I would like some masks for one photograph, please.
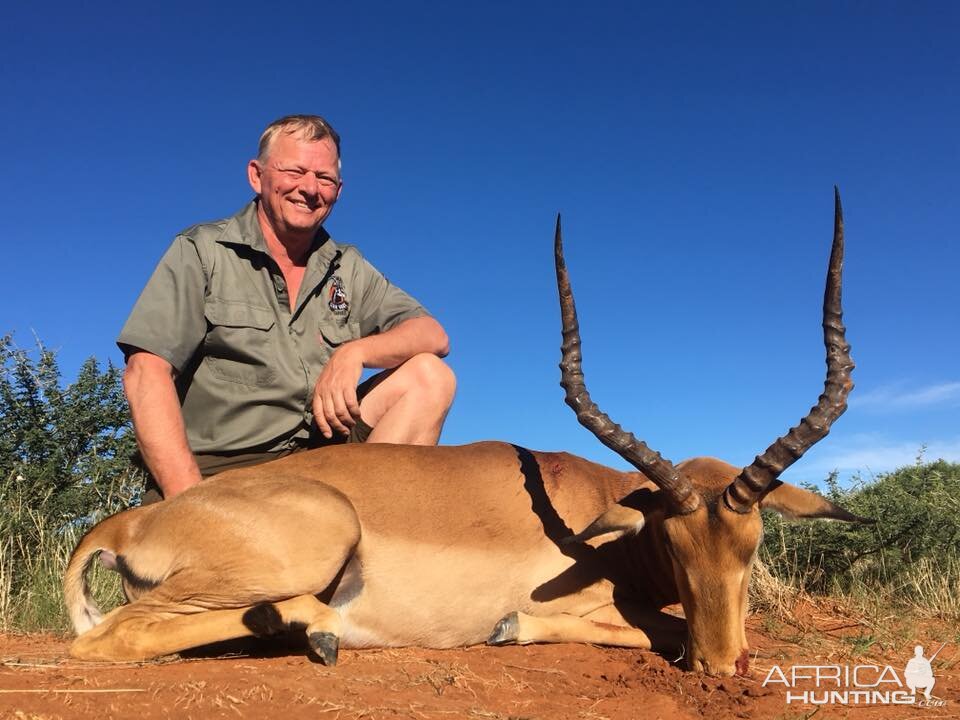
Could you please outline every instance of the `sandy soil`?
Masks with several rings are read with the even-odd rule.
[[[939,623],[911,624],[907,630],[879,632],[873,623],[842,614],[840,609],[806,604],[789,617],[752,616],[747,627],[753,655],[749,677],[717,679],[686,672],[655,653],[570,644],[496,648],[478,647],[443,651],[422,649],[343,651],[335,669],[311,663],[294,643],[274,640],[215,648],[198,657],[178,657],[150,663],[126,664],[80,663],[66,656],[69,639],[45,635],[0,635],[0,720],[48,720],[80,718],[282,718],[286,720],[305,718],[464,718],[480,720],[644,718],[775,718],[786,720],[821,718],[891,719],[960,717],[960,652],[957,647],[958,629]],[[788,703],[784,684],[763,684],[771,667],[778,664],[789,675],[791,665],[891,665],[900,677],[917,641],[925,645],[927,657],[946,640],[947,644],[933,663],[935,707]],[[796,692],[815,688],[809,680],[797,686]],[[887,683],[881,689],[899,689]]]

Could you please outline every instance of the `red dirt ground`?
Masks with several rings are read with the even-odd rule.
[[[885,633],[880,642],[873,623],[844,615],[838,608],[804,604],[788,619],[752,616],[747,626],[752,652],[750,677],[718,679],[685,672],[658,655],[641,651],[568,644],[518,647],[476,647],[444,651],[422,649],[341,651],[339,666],[330,669],[310,662],[301,650],[275,642],[237,654],[204,658],[175,658],[154,663],[108,664],[75,662],[67,657],[68,639],[46,635],[0,635],[0,720],[66,720],[74,718],[279,718],[295,720],[302,718],[410,718],[414,719],[465,718],[473,720],[679,718],[776,718],[780,720],[843,718],[870,720],[960,717],[960,674],[957,629],[941,624],[914,625],[898,634]],[[903,669],[917,641],[925,646],[927,658],[945,641],[949,641],[933,663],[935,707],[787,704],[783,684],[762,684],[775,663],[789,673],[790,665],[890,664],[903,680]],[[810,682],[797,690],[812,689]]]

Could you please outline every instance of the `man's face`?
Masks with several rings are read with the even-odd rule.
[[[338,155],[334,142],[328,138],[317,141],[308,141],[296,134],[281,133],[274,138],[264,161],[252,160],[248,166],[248,177],[251,187],[260,197],[261,210],[279,238],[311,239],[321,224],[331,212],[341,190]]]

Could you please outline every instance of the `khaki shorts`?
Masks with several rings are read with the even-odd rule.
[[[331,445],[366,442],[373,429],[360,418],[353,426],[348,436],[335,436],[330,440],[317,433],[308,440],[298,444],[292,448],[269,452],[249,452],[226,454],[194,454],[203,479],[228,470],[251,466],[269,462],[306,449],[313,449]],[[152,475],[148,471],[140,505],[147,505],[164,500],[162,492]],[[138,453],[135,463],[146,470]]]

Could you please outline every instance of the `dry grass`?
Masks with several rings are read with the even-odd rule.
[[[761,612],[779,619],[783,619],[791,614],[794,607],[804,594],[802,589],[788,579],[781,578],[774,575],[766,564],[757,558],[754,564],[751,578],[749,603],[752,610]]]
[[[838,641],[846,648],[844,654],[852,658],[864,657],[874,652],[904,647],[933,631],[936,640],[960,642],[960,561],[953,557],[936,564],[927,559],[922,559],[890,581],[882,582],[873,576],[852,567],[843,584],[835,583],[830,594],[813,592],[810,587],[822,579],[820,566],[811,558],[799,558],[782,545],[777,565],[787,570],[779,575],[771,572],[770,565],[758,558],[754,565],[750,587],[750,608],[762,616],[762,625],[766,634],[811,651],[828,640]],[[789,557],[791,562],[783,563],[784,557]]]
[[[41,508],[28,507],[15,482],[7,482],[0,489],[0,596],[0,631],[47,631],[66,632],[69,625],[62,597],[62,579],[71,554],[89,523],[69,522],[57,528]],[[89,575],[91,589],[101,607],[112,608],[123,599],[117,574],[105,570],[97,564]]]

